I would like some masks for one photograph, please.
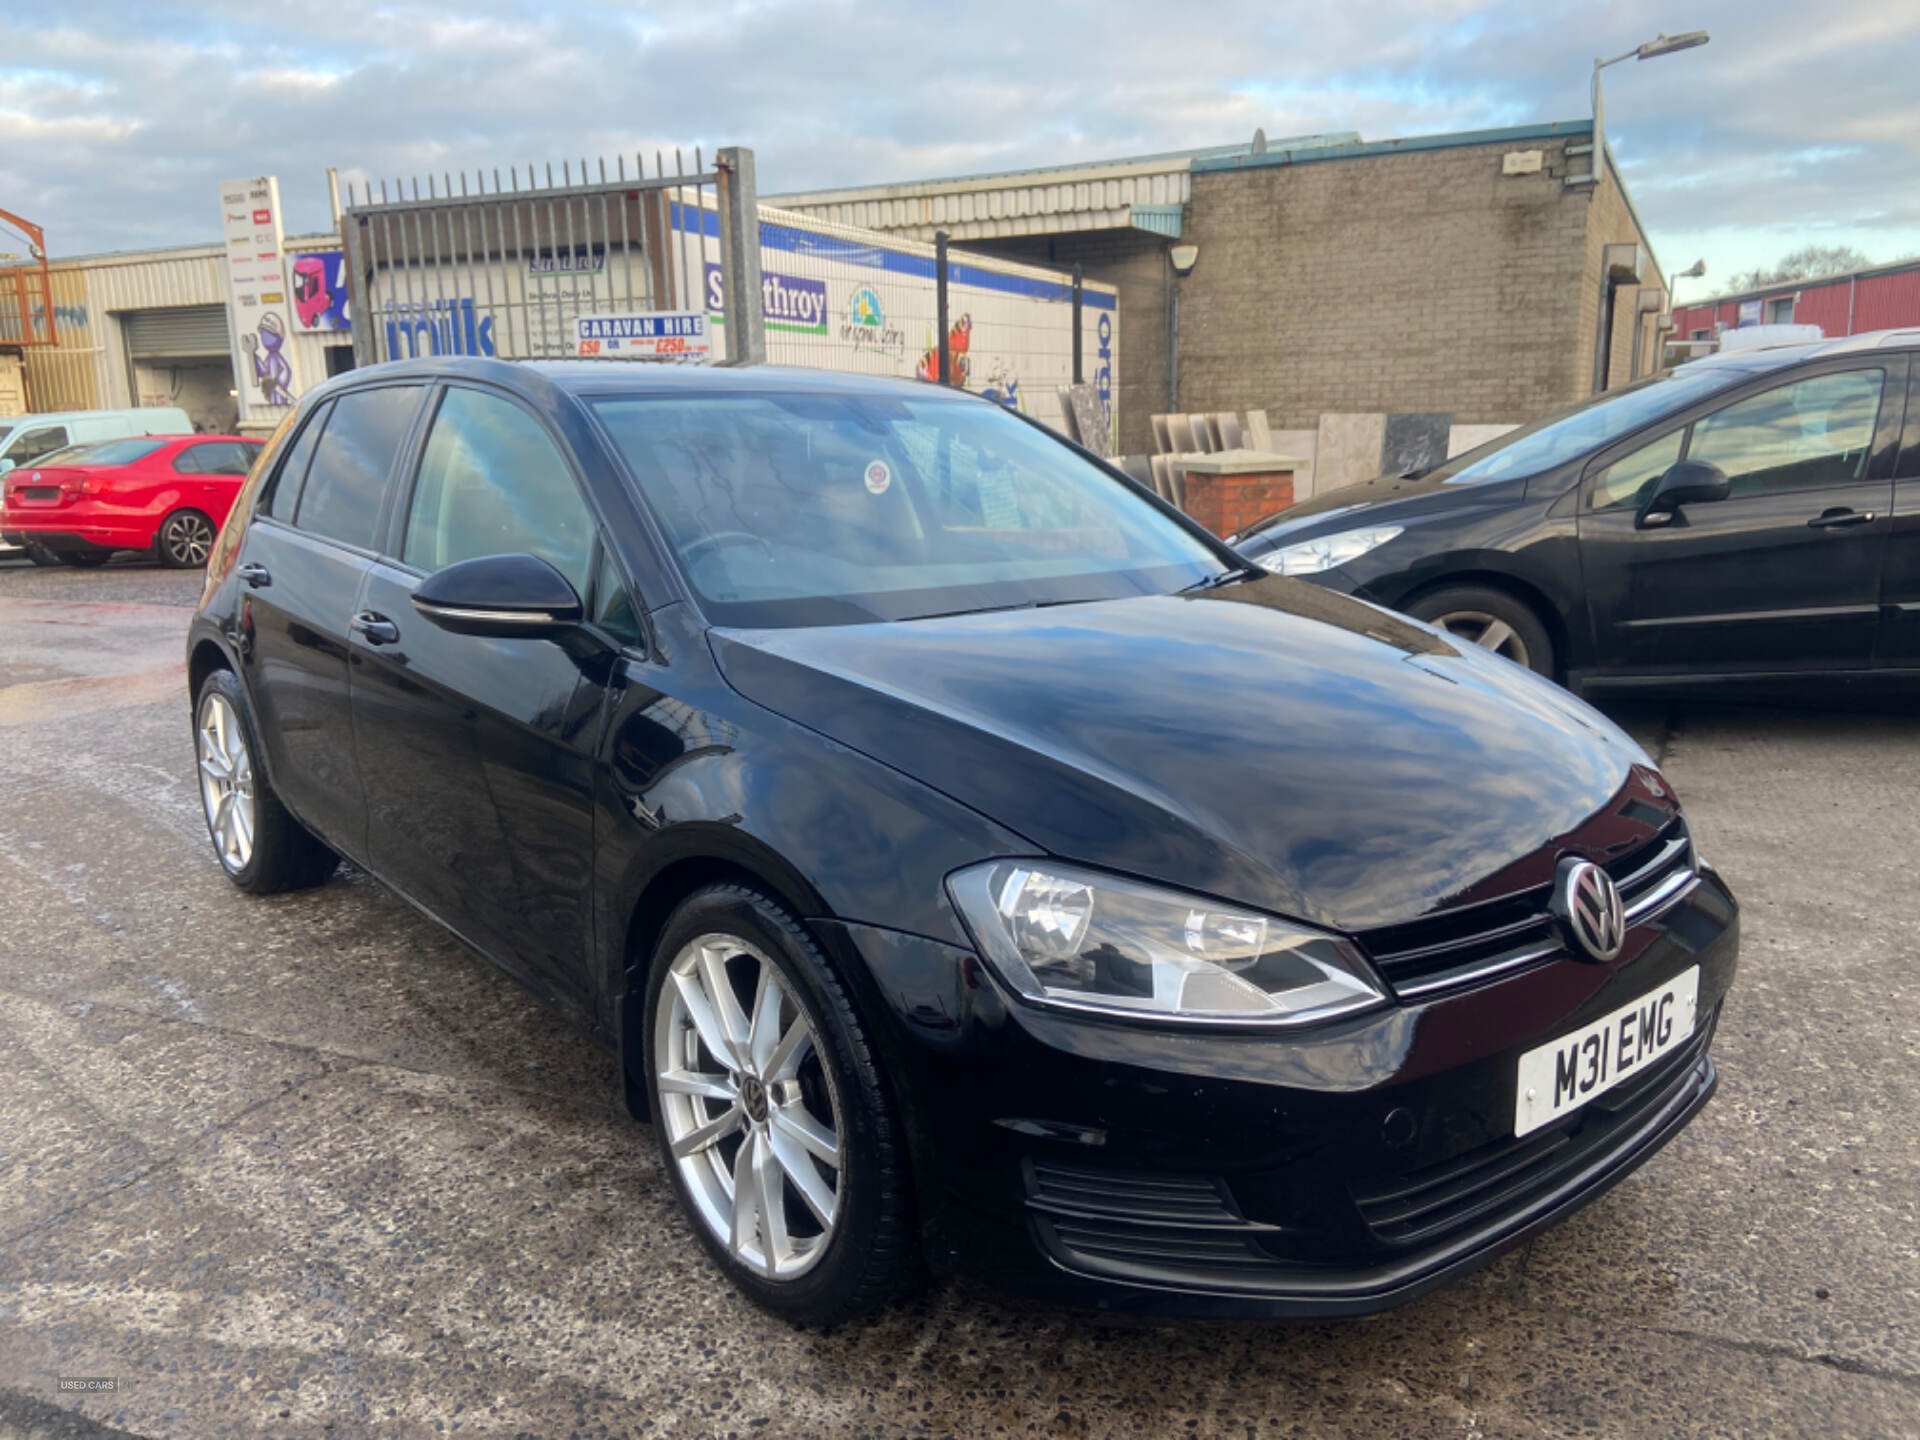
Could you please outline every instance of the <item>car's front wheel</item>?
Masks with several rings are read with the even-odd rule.
[[[1481,586],[1455,586],[1429,593],[1407,607],[1407,612],[1463,641],[1491,651],[1550,679],[1555,678],[1557,660],[1550,632],[1530,606],[1503,591]]]
[[[909,1234],[905,1158],[890,1098],[866,1034],[832,965],[806,930],[785,908],[751,887],[728,884],[703,889],[683,902],[670,919],[653,956],[646,1008],[650,1096],[663,1158],[674,1189],[707,1251],[738,1287],[769,1310],[793,1322],[826,1326],[885,1304],[906,1286],[918,1269]]]
[[[258,762],[258,734],[244,688],[230,670],[213,670],[203,682],[195,707],[195,750],[204,813],[216,855],[231,880],[243,890],[259,894],[309,887],[324,882],[338,866],[338,856],[288,813]]]

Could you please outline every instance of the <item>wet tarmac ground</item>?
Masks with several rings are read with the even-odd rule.
[[[364,875],[346,871],[320,890],[261,901],[233,890],[211,855],[194,786],[180,642],[200,580],[123,562],[95,572],[0,567],[0,1437],[289,1437],[671,1437],[1920,1436],[1920,784],[1920,713],[1688,705],[1621,712],[1678,786],[1701,846],[1745,902],[1743,970],[1716,1037],[1720,1095],[1668,1150],[1571,1221],[1466,1281],[1382,1318],[1330,1325],[1128,1325],[1007,1299],[963,1279],[834,1334],[796,1332],[757,1312],[719,1281],[674,1208],[649,1131],[622,1113],[611,1063],[525,994]],[[113,1391],[62,1391],[60,1377],[110,1378]]]

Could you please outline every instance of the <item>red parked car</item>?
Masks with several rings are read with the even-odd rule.
[[[10,471],[4,479],[4,508],[0,510],[0,534],[8,544],[25,547],[35,562],[90,566],[102,564],[118,550],[148,550],[163,566],[185,568],[202,566],[263,441],[236,436],[202,435],[131,437],[72,447]]]

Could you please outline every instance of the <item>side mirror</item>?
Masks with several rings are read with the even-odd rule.
[[[1730,480],[1719,467],[1709,462],[1686,459],[1677,462],[1659,477],[1640,511],[1636,522],[1644,527],[1655,517],[1670,518],[1684,506],[1726,500],[1731,492]]]
[[[548,562],[525,553],[481,557],[447,566],[423,580],[410,597],[419,614],[448,632],[491,638],[556,638],[572,630],[583,619],[583,603],[567,579]]]

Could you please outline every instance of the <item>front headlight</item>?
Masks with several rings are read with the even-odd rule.
[[[1019,994],[1034,1003],[1138,1018],[1209,1023],[1307,1024],[1374,1006],[1386,999],[1355,947],[1336,936],[1204,899],[1047,861],[993,861],[950,875],[948,890],[994,971]]]
[[[1257,563],[1271,572],[1283,575],[1303,575],[1319,573],[1346,563],[1391,540],[1401,534],[1404,527],[1391,526],[1350,530],[1284,547],[1256,558]]]

